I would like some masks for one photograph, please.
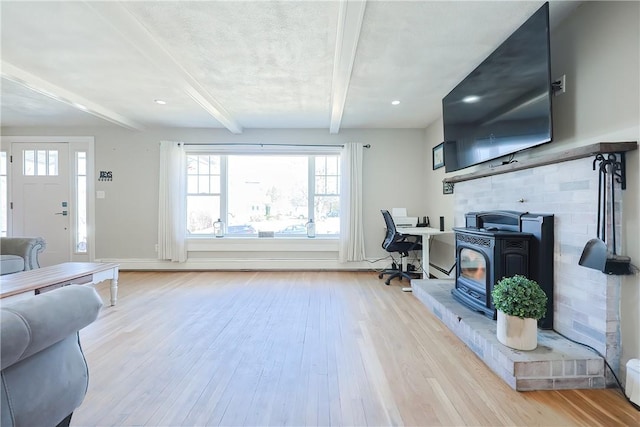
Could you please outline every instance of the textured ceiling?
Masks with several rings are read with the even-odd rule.
[[[251,128],[324,128],[334,133],[343,128],[425,128],[440,115],[442,98],[521,24],[542,5],[543,1],[367,1],[214,1],[50,2],[1,1],[2,126],[92,126],[114,124],[135,130],[156,127],[226,128],[235,134]],[[550,1],[552,27],[573,10],[580,2]],[[154,99],[166,100],[166,105],[155,104]],[[390,104],[394,99],[402,101],[397,107]]]

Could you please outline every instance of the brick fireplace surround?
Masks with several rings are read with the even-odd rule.
[[[455,183],[454,197],[455,209],[454,227],[465,227],[465,213],[472,211],[506,210],[553,214],[555,230],[554,257],[554,330],[574,340],[589,345],[605,356],[614,371],[619,374],[620,352],[620,326],[619,305],[621,277],[609,275],[577,265],[584,247],[589,239],[596,237],[596,225],[598,173],[592,169],[595,153],[616,151],[624,144],[623,152],[637,148],[636,143],[601,143],[547,157],[543,160],[506,167],[509,171],[496,174],[469,174]],[[495,372],[513,388],[519,390],[567,389],[574,388],[603,388],[612,381],[602,358],[592,351],[563,338],[555,332],[539,330],[539,346],[534,351],[519,351],[507,348],[498,342],[495,336],[495,322],[462,306],[451,297],[452,280],[413,280],[412,287],[415,295],[461,339]],[[619,220],[622,216],[621,191],[618,184],[616,188],[616,236],[619,249],[624,238],[620,233]]]

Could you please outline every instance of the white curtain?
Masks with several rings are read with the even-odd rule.
[[[162,140],[160,144],[159,201],[158,244],[158,258],[164,260],[170,260],[174,262],[185,262],[187,258],[186,243],[186,159],[183,143]]]
[[[341,175],[342,179],[341,190],[341,218],[340,249],[339,256],[340,262],[361,261],[365,259],[364,240],[364,236],[362,220],[362,184],[363,144],[359,143],[345,143],[341,157]]]

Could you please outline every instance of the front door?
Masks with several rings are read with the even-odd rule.
[[[40,266],[47,266],[69,261],[71,260],[71,237],[72,229],[70,220],[72,212],[70,196],[70,187],[69,148],[67,143],[13,143],[12,148],[13,160],[11,164],[12,199],[13,203],[10,236],[43,237],[46,242],[46,248],[39,256]]]

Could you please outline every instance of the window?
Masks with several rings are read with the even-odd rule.
[[[340,183],[339,164],[340,160],[338,156],[316,156],[315,161],[314,188],[315,188],[314,207],[315,218],[326,221],[330,218],[339,218],[340,194]],[[338,229],[333,234],[339,233],[339,223],[337,223]]]
[[[8,222],[8,195],[7,172],[7,151],[0,151],[0,193],[2,196],[0,199],[0,236],[7,236]]]
[[[260,232],[273,232],[275,237],[306,236],[306,224],[311,217],[316,224],[316,235],[338,236],[340,228],[339,208],[340,204],[340,155],[276,154],[233,154],[187,153],[187,229],[190,235],[213,235],[215,222],[219,219],[226,225],[226,235],[237,237],[257,237]]]
[[[82,151],[78,151],[75,156],[76,186],[76,203],[77,211],[75,216],[76,220],[75,247],[75,251],[78,253],[87,253],[87,153]]]
[[[212,234],[214,224],[218,219],[222,217],[221,210],[221,156],[217,155],[199,154],[187,155],[187,229],[190,234]]]
[[[23,163],[23,176],[58,176],[58,150],[24,150],[23,155],[24,162]]]

